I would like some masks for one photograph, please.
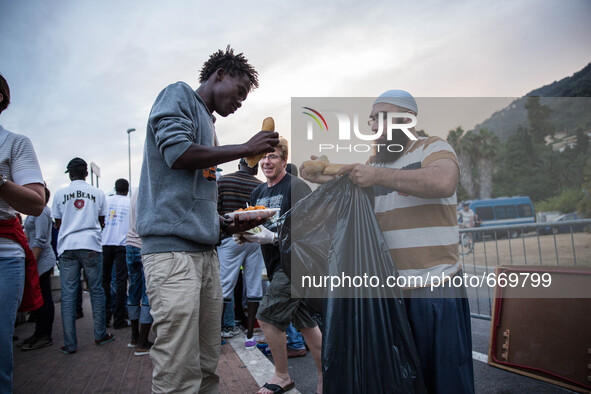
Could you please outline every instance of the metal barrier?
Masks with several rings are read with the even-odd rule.
[[[467,275],[479,275],[493,273],[496,266],[505,265],[576,265],[580,263],[581,256],[577,254],[574,229],[585,227],[588,233],[591,223],[591,219],[581,219],[556,222],[546,222],[514,225],[465,228],[459,230],[461,238],[462,233],[471,233],[474,240],[472,251],[464,250],[464,246],[460,242],[462,271]],[[492,296],[490,286],[485,289],[477,288],[467,288],[471,306],[471,317],[491,320]],[[570,228],[568,232],[562,234],[558,231],[566,227]],[[589,235],[582,232],[582,238]],[[567,239],[570,233],[570,246]],[[590,263],[591,259],[583,262]],[[583,242],[584,246],[590,245]]]

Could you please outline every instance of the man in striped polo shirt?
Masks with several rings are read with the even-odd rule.
[[[226,236],[221,242],[217,249],[220,263],[220,275],[224,305],[223,309],[224,313],[227,305],[232,302],[232,297],[242,265],[247,297],[247,331],[245,339],[245,347],[249,349],[255,349],[256,341],[253,336],[254,325],[259,303],[263,296],[262,287],[262,271],[264,263],[260,245],[255,243],[246,243],[240,246],[234,242],[231,236]],[[258,170],[258,164],[252,169],[247,164],[243,157],[239,164],[239,171],[221,177],[218,181],[218,211],[220,215],[232,212],[240,208],[245,208],[250,201],[252,191],[263,182],[255,177]]]
[[[401,131],[394,130],[391,141],[386,139],[386,118],[388,113],[403,113],[418,114],[418,107],[415,100],[409,93],[399,90],[389,90],[378,97],[374,103],[370,117],[373,132],[377,134],[379,125],[383,125],[382,135],[375,144],[399,144],[405,148],[400,152],[389,152],[386,148],[374,153],[367,165],[357,164],[344,166],[337,175],[348,175],[349,179],[360,187],[373,187],[375,192],[375,213],[399,274],[403,279],[397,283],[405,284],[404,291],[407,314],[419,355],[422,373],[427,388],[430,393],[474,393],[474,384],[471,345],[470,312],[465,288],[450,286],[450,279],[455,275],[461,275],[458,248],[459,237],[456,210],[457,202],[456,193],[459,177],[459,169],[456,154],[450,145],[439,137],[419,137],[414,128],[408,128],[418,140],[411,140]],[[302,177],[314,182],[323,183],[332,178],[322,175],[311,176],[302,171]],[[447,279],[447,286],[430,288],[431,283],[437,283],[443,276]],[[410,123],[410,118],[398,118],[393,121],[398,124]],[[378,121],[381,116],[385,121]]]

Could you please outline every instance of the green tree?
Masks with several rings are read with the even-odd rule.
[[[576,153],[579,154],[586,154],[589,146],[589,138],[582,128],[578,127],[576,132],[577,140]]]
[[[458,164],[460,172],[460,178],[459,182],[463,189],[463,193],[465,193],[465,199],[472,199],[476,197],[476,191],[472,174],[472,162],[471,157],[462,140],[464,136],[464,131],[462,127],[458,126],[455,130],[450,130],[447,137],[447,141],[454,149],[458,158]]]
[[[540,103],[540,97],[536,96],[531,96],[527,98],[525,106],[529,123],[529,130],[534,139],[534,142],[543,142],[546,135],[553,133],[554,129],[549,119],[552,112],[551,108]]]
[[[486,198],[490,198],[492,194],[494,161],[498,154],[500,141],[496,135],[486,129],[480,129],[475,135],[475,137],[472,141],[472,148],[470,151],[472,154],[472,161],[477,163],[478,183],[478,195],[480,199]]]
[[[591,218],[591,157],[588,157],[586,161],[585,165],[583,169],[583,182],[581,186],[582,188],[583,196],[577,205],[577,210],[583,217],[587,218]]]
[[[557,190],[549,174],[553,161],[547,156],[552,153],[551,149],[542,144],[535,144],[532,137],[525,128],[519,126],[516,132],[509,137],[505,144],[504,150],[497,160],[500,164],[493,177],[494,196],[503,196],[526,195],[531,197],[533,201],[538,201],[555,195]]]
[[[582,191],[578,188],[571,188],[562,190],[560,194],[556,196],[542,201],[536,204],[536,209],[540,211],[557,211],[565,213],[573,212],[577,210],[577,206],[579,202],[584,196]]]

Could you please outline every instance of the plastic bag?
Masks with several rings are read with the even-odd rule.
[[[387,277],[396,275],[396,270],[373,210],[373,194],[371,189],[360,189],[344,176],[322,186],[297,204],[284,216],[280,236],[283,269],[291,277],[293,294],[305,298],[307,306],[323,314],[323,345],[322,360],[324,393],[409,393],[426,392],[422,381],[418,357],[400,289],[382,286]],[[362,278],[364,275],[378,278],[382,282],[374,287],[371,283],[334,288],[335,281],[331,279],[322,287],[307,278]]]

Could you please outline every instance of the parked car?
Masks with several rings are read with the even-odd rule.
[[[571,226],[573,232],[582,232],[589,225],[585,224],[575,224],[571,225],[565,224],[561,225],[558,223],[572,220],[583,219],[575,212],[572,213],[562,214],[547,222],[557,224],[552,226],[547,226],[539,229],[539,234],[547,234],[570,233],[571,231]]]

